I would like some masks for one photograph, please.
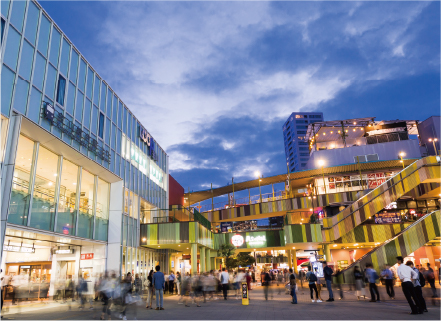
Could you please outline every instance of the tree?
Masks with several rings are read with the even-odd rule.
[[[226,266],[228,268],[234,268],[234,266],[230,266],[229,264],[233,264],[234,265],[230,258],[231,257],[235,254],[236,247],[229,243],[227,243],[221,245],[218,251],[218,256],[225,258]]]
[[[236,258],[238,265],[238,266],[245,267],[251,265],[255,263],[255,258],[247,253],[242,252],[238,254]]]

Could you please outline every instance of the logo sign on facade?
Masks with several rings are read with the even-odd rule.
[[[155,161],[157,162],[158,160],[157,153],[156,155],[155,148],[155,144],[153,139],[151,136],[144,127],[140,126],[139,131],[139,136],[141,139],[141,140],[145,142],[149,148],[149,152],[148,153],[151,158]]]
[[[74,253],[74,249],[57,249],[56,251],[55,249],[55,254],[72,254]]]
[[[58,128],[62,133],[75,141],[79,144],[93,153],[99,158],[105,161],[110,164],[110,152],[100,145],[97,140],[91,137],[87,132],[83,131],[82,127],[76,125],[70,120],[64,117],[63,113],[57,112],[51,104],[44,102],[43,105],[43,117],[52,125]]]
[[[241,235],[237,234],[235,235],[231,238],[231,242],[234,246],[239,247],[243,245],[244,243],[244,239]]]
[[[267,241],[266,240],[266,236],[264,235],[256,236],[252,236],[248,235],[247,237],[246,235],[246,242],[250,245],[259,246],[263,246],[265,245]]]
[[[150,166],[150,179],[158,185],[162,185],[163,181],[163,175],[162,173],[156,165],[151,163]]]
[[[84,253],[86,254],[81,254],[81,260],[86,260],[93,259],[94,255],[93,253]]]
[[[3,250],[6,251],[14,252],[31,253],[35,253],[35,248],[26,247],[18,246],[4,245]]]

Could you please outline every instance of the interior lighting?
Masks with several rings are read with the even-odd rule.
[[[356,122],[353,122],[354,125],[356,125]]]
[[[54,173],[54,176],[57,176],[57,173]]]
[[[323,133],[324,137],[326,134],[327,133]]]
[[[49,186],[53,186],[51,185],[54,183],[50,182],[48,184]]]
[[[333,247],[337,247],[337,244],[334,244]]]
[[[333,134],[333,131],[330,131],[331,134]]]
[[[357,130],[354,128],[353,131],[354,132]]]
[[[357,243],[355,244],[354,245],[354,246],[358,246],[360,244]]]
[[[340,129],[339,131],[338,129],[338,133],[341,133]]]
[[[142,241],[145,242],[146,240],[146,238],[142,238]]]
[[[260,176],[260,173],[261,172],[257,171],[254,173],[257,178],[261,177]]]

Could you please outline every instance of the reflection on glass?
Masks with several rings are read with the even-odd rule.
[[[108,224],[109,214],[109,207],[108,209],[109,201],[109,184],[101,179],[98,179],[97,199],[95,227],[95,239],[107,241]]]
[[[60,195],[59,199],[56,232],[61,233],[68,235],[75,235],[76,206],[77,190],[77,184],[78,166],[72,163],[67,160],[63,160],[61,177],[60,184]]]
[[[78,228],[78,236],[86,238],[92,238],[93,228],[93,211],[94,189],[94,181],[95,177],[90,173],[83,169],[82,168],[81,184],[81,188],[79,209]]]
[[[48,45],[50,29],[51,25],[49,19],[43,14],[42,13],[41,19],[39,32],[38,49],[44,56],[47,56]]]
[[[18,144],[16,160],[14,172],[10,203],[9,209],[8,222],[13,224],[26,225],[30,199],[30,188],[29,184],[33,155],[34,142],[21,135],[20,135]]]
[[[31,219],[30,226],[35,228],[52,231],[53,229],[55,206],[55,192],[58,163],[58,156],[41,146],[39,148],[34,189],[31,213]]]
[[[123,222],[122,227],[123,231],[122,232],[122,245],[125,246],[127,245],[127,231],[128,217],[125,215],[123,215]]]

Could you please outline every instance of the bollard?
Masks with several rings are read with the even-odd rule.
[[[249,305],[249,296],[247,282],[242,282],[241,286],[242,288],[242,305]]]

